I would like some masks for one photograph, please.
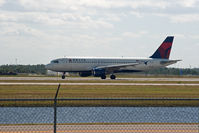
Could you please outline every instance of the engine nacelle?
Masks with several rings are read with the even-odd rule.
[[[92,72],[79,72],[79,76],[83,77],[87,77],[92,75]]]
[[[98,77],[102,77],[100,76],[105,75],[105,69],[93,69],[93,76]]]

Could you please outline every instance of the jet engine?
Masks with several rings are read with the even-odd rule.
[[[92,72],[88,71],[89,72],[79,72],[79,76],[82,77],[87,77],[92,75]]]
[[[105,69],[93,69],[93,76],[97,77],[101,77],[101,76],[105,75]]]

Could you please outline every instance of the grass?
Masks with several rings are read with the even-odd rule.
[[[80,86],[76,85],[72,86],[68,85],[69,86],[61,86],[58,98],[199,98],[199,86],[88,86]],[[171,101],[160,100],[158,101],[143,101],[139,100],[133,101],[129,100],[125,101],[109,101],[104,100],[100,101],[58,101],[58,106],[199,106],[199,101],[175,101],[177,100]],[[54,98],[56,91],[57,86],[39,86],[17,85],[12,85],[6,86],[0,85],[0,99],[13,98],[50,98]],[[10,102],[0,102],[0,106],[52,106],[54,101],[50,102],[48,101],[42,102],[35,102],[31,101],[27,102]]]
[[[65,86],[61,86],[59,94],[59,98],[109,98],[111,97],[116,98],[120,97],[131,98],[199,98],[199,87],[197,86],[119,86],[95,85],[91,86],[87,85],[82,86],[80,85],[69,85]],[[1,85],[0,88],[0,98],[53,98],[56,92],[56,90],[57,86],[50,86],[19,85]]]

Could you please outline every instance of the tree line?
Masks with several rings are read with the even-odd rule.
[[[41,64],[37,64],[39,65],[1,65],[0,68],[0,75],[15,75],[24,73],[27,74],[40,74],[44,75],[48,72],[47,71],[45,67],[45,65]]]
[[[9,75],[26,74],[39,74],[46,75],[47,73],[47,71],[44,64],[39,64],[37,65],[1,65],[0,68],[0,75]],[[142,72],[142,74],[161,75],[199,75],[199,68],[159,68],[161,69],[156,69],[144,72]]]
[[[145,74],[160,75],[199,75],[199,68],[159,68],[161,69],[156,69],[144,72]]]

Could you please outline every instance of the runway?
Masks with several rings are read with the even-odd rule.
[[[62,86],[65,85],[74,85],[89,86],[107,86],[105,85],[114,86],[199,86],[199,84],[190,84],[178,83],[180,84],[174,83],[60,83]],[[40,83],[36,82],[37,83],[33,82],[35,83],[27,82],[22,83],[20,82],[21,83],[7,82],[0,82],[0,85],[46,85],[44,86],[49,85],[59,85],[59,83]]]
[[[103,81],[99,78],[91,77],[91,78],[75,77],[76,78],[72,77],[66,77],[66,79],[61,79],[61,77],[0,77],[0,81],[3,80],[13,80],[11,81],[16,80],[16,81],[19,80],[27,80],[38,81],[36,80],[43,81],[47,80],[52,81],[62,81],[75,80],[73,81],[78,80],[83,80],[81,81],[88,80],[94,81],[96,80]],[[118,78],[115,80],[122,81],[199,81],[199,78]],[[105,79],[107,80],[102,80],[104,81],[108,80],[113,81],[109,79]]]
[[[57,128],[57,132],[60,133],[65,133],[63,132],[72,133],[198,133],[199,131],[198,124],[118,124],[114,125],[108,124],[110,125],[58,125]],[[17,126],[0,126],[0,133],[47,133],[52,133],[53,131],[53,125],[19,125]]]
[[[199,82],[199,78],[119,78],[116,80],[109,80],[111,79],[102,80],[99,78],[70,78],[67,77],[67,78],[63,80],[59,77],[0,77],[0,85],[58,85],[60,80],[62,86],[63,85],[77,85],[86,86],[84,85],[95,86],[105,85],[114,86],[199,86],[199,83],[194,83],[195,82]],[[179,83],[138,83],[124,82],[126,81],[153,81],[151,82],[156,81],[179,81]],[[189,81],[194,82],[192,83],[180,83],[182,82],[185,81],[183,82]],[[66,81],[76,81],[78,82],[76,84],[75,82],[71,83]],[[100,81],[98,82],[91,82],[93,81]],[[109,81],[114,81],[112,82],[107,82]],[[83,82],[79,82],[77,81],[81,81]],[[87,82],[84,82],[82,81],[86,81]],[[51,81],[53,82],[48,82]]]

